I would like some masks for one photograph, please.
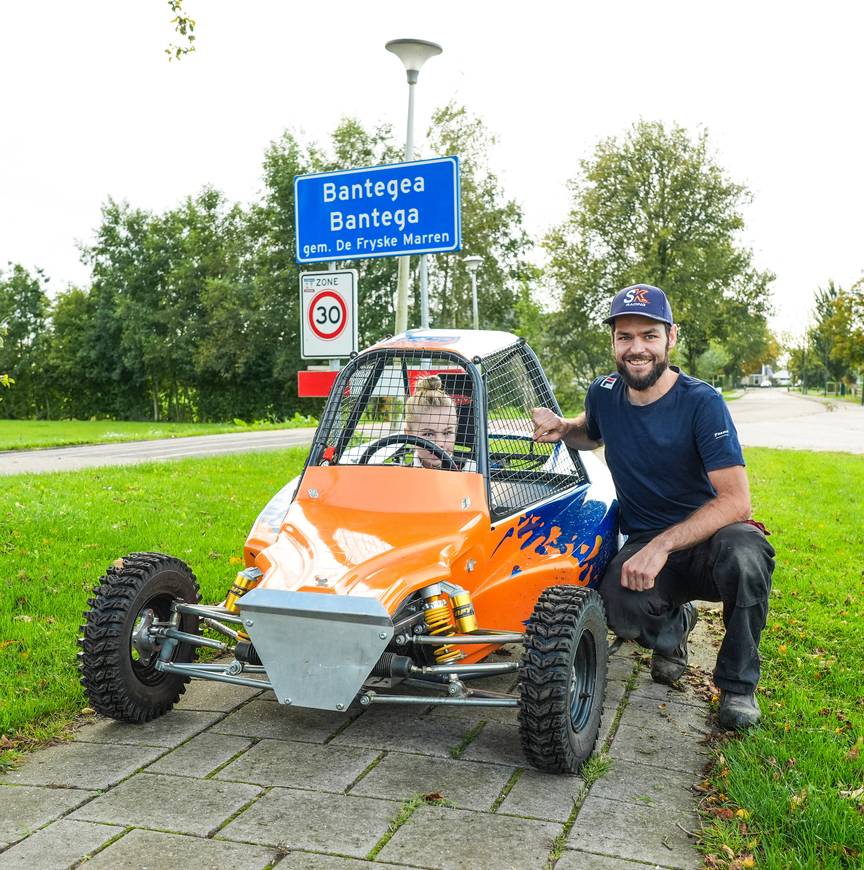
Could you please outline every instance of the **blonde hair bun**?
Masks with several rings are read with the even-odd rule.
[[[440,394],[441,398],[447,396],[443,389],[443,384],[440,377],[435,375],[422,378],[418,380],[415,389],[415,397],[428,401],[438,397],[436,394]]]

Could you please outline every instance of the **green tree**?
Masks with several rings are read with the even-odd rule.
[[[710,382],[723,375],[730,361],[730,354],[720,342],[711,340],[708,348],[699,357],[697,361],[697,369],[699,377]]]
[[[853,381],[852,373],[858,373],[864,387],[864,280],[858,282],[848,291],[840,291],[831,302],[828,315],[820,323],[822,334],[830,341],[830,360],[835,367],[831,371],[843,371],[847,384]],[[862,404],[864,404],[864,392],[862,392]]]
[[[796,384],[800,384],[805,391],[815,385],[824,384],[827,378],[827,374],[818,355],[814,351],[811,345],[809,330],[804,335],[789,347],[789,359],[787,367]]]
[[[120,327],[118,349],[122,357],[122,364],[131,380],[130,386],[145,392],[149,397],[154,421],[162,417],[162,392],[170,365],[169,358],[163,351],[166,340],[162,298],[168,257],[156,227],[156,219],[148,212],[110,199],[102,210],[102,222],[97,231],[95,242],[84,250],[84,255],[92,270],[92,290],[103,305],[110,306]]]
[[[210,400],[225,386],[208,366],[214,340],[224,351],[240,335],[248,334],[248,324],[243,318],[231,323],[220,320],[216,339],[208,319],[209,310],[225,306],[215,300],[226,287],[241,293],[242,269],[249,248],[244,214],[240,206],[229,206],[220,192],[208,187],[196,197],[188,197],[178,208],[156,215],[110,200],[103,209],[103,218],[94,242],[84,252],[94,275],[90,293],[105,325],[116,341],[115,361],[104,359],[100,377],[123,375],[125,387],[148,395],[152,419],[200,419],[200,379],[205,380]],[[227,381],[236,388],[235,371],[228,371]],[[250,384],[244,383],[238,395],[248,394]],[[220,362],[219,369],[225,374],[225,362]]]
[[[6,372],[0,372],[0,386],[8,388],[11,387],[14,381]],[[3,335],[5,332],[5,328],[0,329],[0,351],[2,351],[3,343]]]
[[[548,235],[545,244],[550,256],[550,272],[561,295],[561,316],[570,328],[569,345],[588,344],[592,349],[582,371],[585,378],[597,372],[591,368],[599,341],[587,333],[601,331],[600,323],[613,293],[629,284],[642,282],[658,285],[668,293],[680,330],[682,354],[690,371],[697,372],[699,356],[707,350],[712,339],[723,343],[734,334],[762,330],[769,308],[768,287],[774,275],[754,268],[751,252],[737,240],[743,225],[742,208],[750,196],[744,187],[730,180],[712,157],[706,132],[693,139],[682,127],[642,121],[634,125],[621,139],[609,138],[600,142],[592,158],[582,161],[580,177],[570,182],[572,206],[567,220]]]
[[[522,225],[523,217],[521,208],[515,200],[507,198],[497,176],[491,168],[491,153],[495,140],[482,121],[464,107],[452,102],[434,111],[427,136],[429,153],[434,156],[458,155],[460,164],[463,252],[483,257],[483,263],[477,273],[478,306],[482,328],[514,328],[514,305],[524,281],[533,274],[526,260],[530,240]],[[472,324],[471,279],[458,257],[438,254],[429,258],[430,317],[432,324],[444,327],[470,328]],[[419,322],[419,298],[414,294],[413,322]]]
[[[824,387],[828,381],[840,382],[849,376],[854,366],[843,351],[846,320],[844,313],[846,294],[844,290],[831,279],[824,288],[817,289],[815,296],[815,322],[809,331],[810,346],[820,363],[823,376],[821,385]]]
[[[48,280],[40,268],[33,274],[19,264],[9,263],[10,269],[7,275],[0,271],[0,324],[3,328],[3,341],[0,347],[0,370],[5,376],[1,379],[5,386],[15,385],[14,389],[0,394],[0,414],[6,417],[19,418],[34,416],[44,407],[40,394],[41,360],[45,346],[48,323],[49,302],[45,289]]]

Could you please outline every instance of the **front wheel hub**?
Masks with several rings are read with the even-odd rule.
[[[130,641],[130,650],[132,659],[137,661],[144,666],[149,666],[155,658],[159,648],[157,639],[152,635],[150,630],[156,620],[156,616],[154,610],[148,606],[141,610],[136,618]]]

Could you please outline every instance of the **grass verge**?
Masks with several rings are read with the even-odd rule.
[[[54,474],[4,477],[0,497],[0,735],[6,735],[0,750],[52,738],[85,704],[76,669],[76,639],[86,600],[98,578],[117,557],[138,549],[167,552],[188,562],[200,580],[203,601],[221,601],[240,564],[243,543],[253,520],[274,493],[301,470],[306,450],[299,448],[283,451]]]
[[[764,722],[745,736],[724,742],[718,749],[710,782],[713,792],[704,803],[707,828],[703,840],[709,866],[734,869],[751,866],[773,870],[861,867],[864,860],[864,585],[864,545],[861,534],[864,511],[864,457],[757,449],[747,451],[756,516],[774,532],[770,539],[778,554],[768,623],[762,639],[763,677],[759,693]]]
[[[297,414],[292,419],[281,422],[190,423],[77,420],[45,421],[41,420],[0,420],[0,451],[148,440],[154,440],[212,434],[239,433],[250,431],[310,427],[317,425],[316,419]]]

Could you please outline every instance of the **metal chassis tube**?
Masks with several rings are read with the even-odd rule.
[[[157,661],[154,666],[159,671],[193,677],[197,677],[208,680],[264,689],[271,689],[272,685],[269,680],[248,678],[233,675],[226,673],[223,667],[220,672],[209,669],[202,671],[203,666],[192,664],[188,665]]]
[[[472,698],[440,697],[417,695],[399,695],[381,694],[375,691],[369,690],[360,695],[360,704],[365,707],[375,703],[389,703],[407,705],[437,705],[514,708],[519,706],[519,700],[515,698],[480,697]]]
[[[196,604],[190,604],[183,602],[175,602],[172,606],[173,610],[179,613],[193,614],[208,619],[213,619],[242,625],[243,621],[240,615],[231,612],[220,606],[212,606]]]
[[[508,673],[517,671],[519,667],[519,662],[482,662],[471,664],[458,664],[423,666],[411,666],[410,675],[447,675],[451,674],[462,675],[470,675],[481,673],[490,675]]]
[[[425,646],[458,645],[475,645],[521,643],[524,639],[524,634],[507,632],[496,633],[482,630],[471,634],[433,635],[418,635],[411,637],[409,642]]]
[[[209,638],[180,631],[174,628],[158,626],[150,629],[150,634],[155,637],[161,637],[173,639],[182,643],[186,643],[196,646],[206,647],[215,649],[221,652],[226,652],[229,648],[225,643]]]

